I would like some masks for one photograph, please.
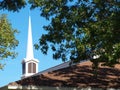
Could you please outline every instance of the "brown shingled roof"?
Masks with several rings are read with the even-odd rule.
[[[93,75],[92,72],[93,72],[91,67],[92,63],[89,61],[85,61],[87,62],[83,62],[73,66],[65,68],[50,72],[41,74],[36,76],[26,78],[15,82],[10,84],[10,85],[15,84],[24,86],[28,85],[43,86],[48,86],[53,87],[57,86],[64,87],[79,87],[77,88],[86,87],[103,88],[120,88],[120,64],[118,64],[114,67],[116,68],[104,67],[101,66],[98,70],[98,76],[97,80]]]

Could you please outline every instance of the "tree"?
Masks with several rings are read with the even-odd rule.
[[[18,42],[15,37],[15,33],[19,32],[18,31],[12,28],[11,24],[8,20],[6,15],[5,14],[1,14],[3,15],[0,15],[0,60],[4,60],[2,59],[10,57],[15,58],[15,56],[18,54],[14,52],[15,47],[18,45]],[[0,69],[2,69],[4,65],[1,63],[0,64]]]
[[[89,59],[93,62],[93,69],[97,69],[100,62],[103,62],[103,65],[107,65],[111,66],[119,62],[120,54],[120,37],[119,39],[120,31],[120,1],[118,0],[29,0],[29,2],[32,6],[32,9],[36,8],[40,8],[41,12],[41,16],[45,17],[46,19],[50,21],[50,23],[48,26],[44,26],[44,28],[47,32],[47,34],[43,34],[39,41],[39,43],[35,45],[37,49],[41,49],[41,51],[46,55],[48,50],[50,47],[53,51],[53,58],[56,59],[62,58],[63,61],[70,60],[73,62],[79,62],[80,60]]]
[[[9,11],[15,11],[13,12],[18,11],[22,8],[25,7],[26,3],[25,0],[0,0],[0,9],[6,10],[5,9]]]
[[[16,40],[15,35],[17,32],[18,34],[18,31],[14,29],[13,29],[11,24],[7,18],[6,15],[2,14],[1,16],[0,14],[0,60],[2,60],[9,57],[15,58],[17,54],[18,53],[14,52],[15,47],[18,45],[18,40]],[[13,12],[18,11],[22,8],[25,7],[26,3],[25,0],[0,0],[0,10],[4,10],[13,11]],[[4,65],[1,63],[0,64],[0,69],[2,69]]]

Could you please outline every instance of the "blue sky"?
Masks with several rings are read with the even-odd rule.
[[[18,57],[17,55],[16,59],[7,58],[2,61],[2,63],[6,63],[6,64],[3,70],[0,70],[0,87],[1,87],[8,84],[8,83],[16,81],[20,79],[21,79],[22,72],[22,68],[21,63],[22,59],[26,57],[27,38],[28,24],[29,8],[27,5],[26,7],[20,10],[20,12],[14,12],[16,13],[5,11],[0,10],[0,14],[2,14],[3,13],[8,15],[8,18],[11,23],[13,28],[19,30],[20,33],[16,35],[16,37],[19,41],[19,45],[18,46],[15,50],[17,53],[18,51]],[[33,44],[38,43],[38,40],[42,34],[46,33],[45,32],[43,28],[43,26],[49,24],[49,22],[44,19],[44,18],[40,16],[40,11],[39,9],[35,9],[31,11],[32,30],[33,36]],[[57,61],[52,59],[52,54],[50,50],[48,53],[48,55],[44,55],[40,52],[42,51],[38,51],[34,49],[34,57],[38,59],[39,61],[39,71],[41,71],[51,67],[59,64],[63,62],[61,60],[57,60]],[[1,64],[1,60],[0,62]]]

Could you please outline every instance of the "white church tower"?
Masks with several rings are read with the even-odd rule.
[[[38,63],[39,61],[38,60],[34,58],[33,47],[32,38],[32,34],[31,21],[31,17],[29,16],[28,30],[28,38],[27,45],[26,58],[23,59],[22,64],[22,77],[20,78],[25,78],[32,75],[36,73],[38,73]]]

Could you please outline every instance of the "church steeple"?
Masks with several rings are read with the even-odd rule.
[[[28,31],[28,37],[27,46],[26,59],[29,59],[27,60],[32,59],[34,58],[33,49],[32,34],[32,30],[30,29],[32,29],[31,24],[31,17],[29,16]]]
[[[34,58],[33,48],[32,35],[32,29],[31,22],[31,18],[29,15],[28,26],[28,34],[27,45],[26,58],[23,59],[22,64],[22,77],[20,78],[25,78],[32,75],[36,73],[38,73],[38,63],[39,61],[38,60]]]

